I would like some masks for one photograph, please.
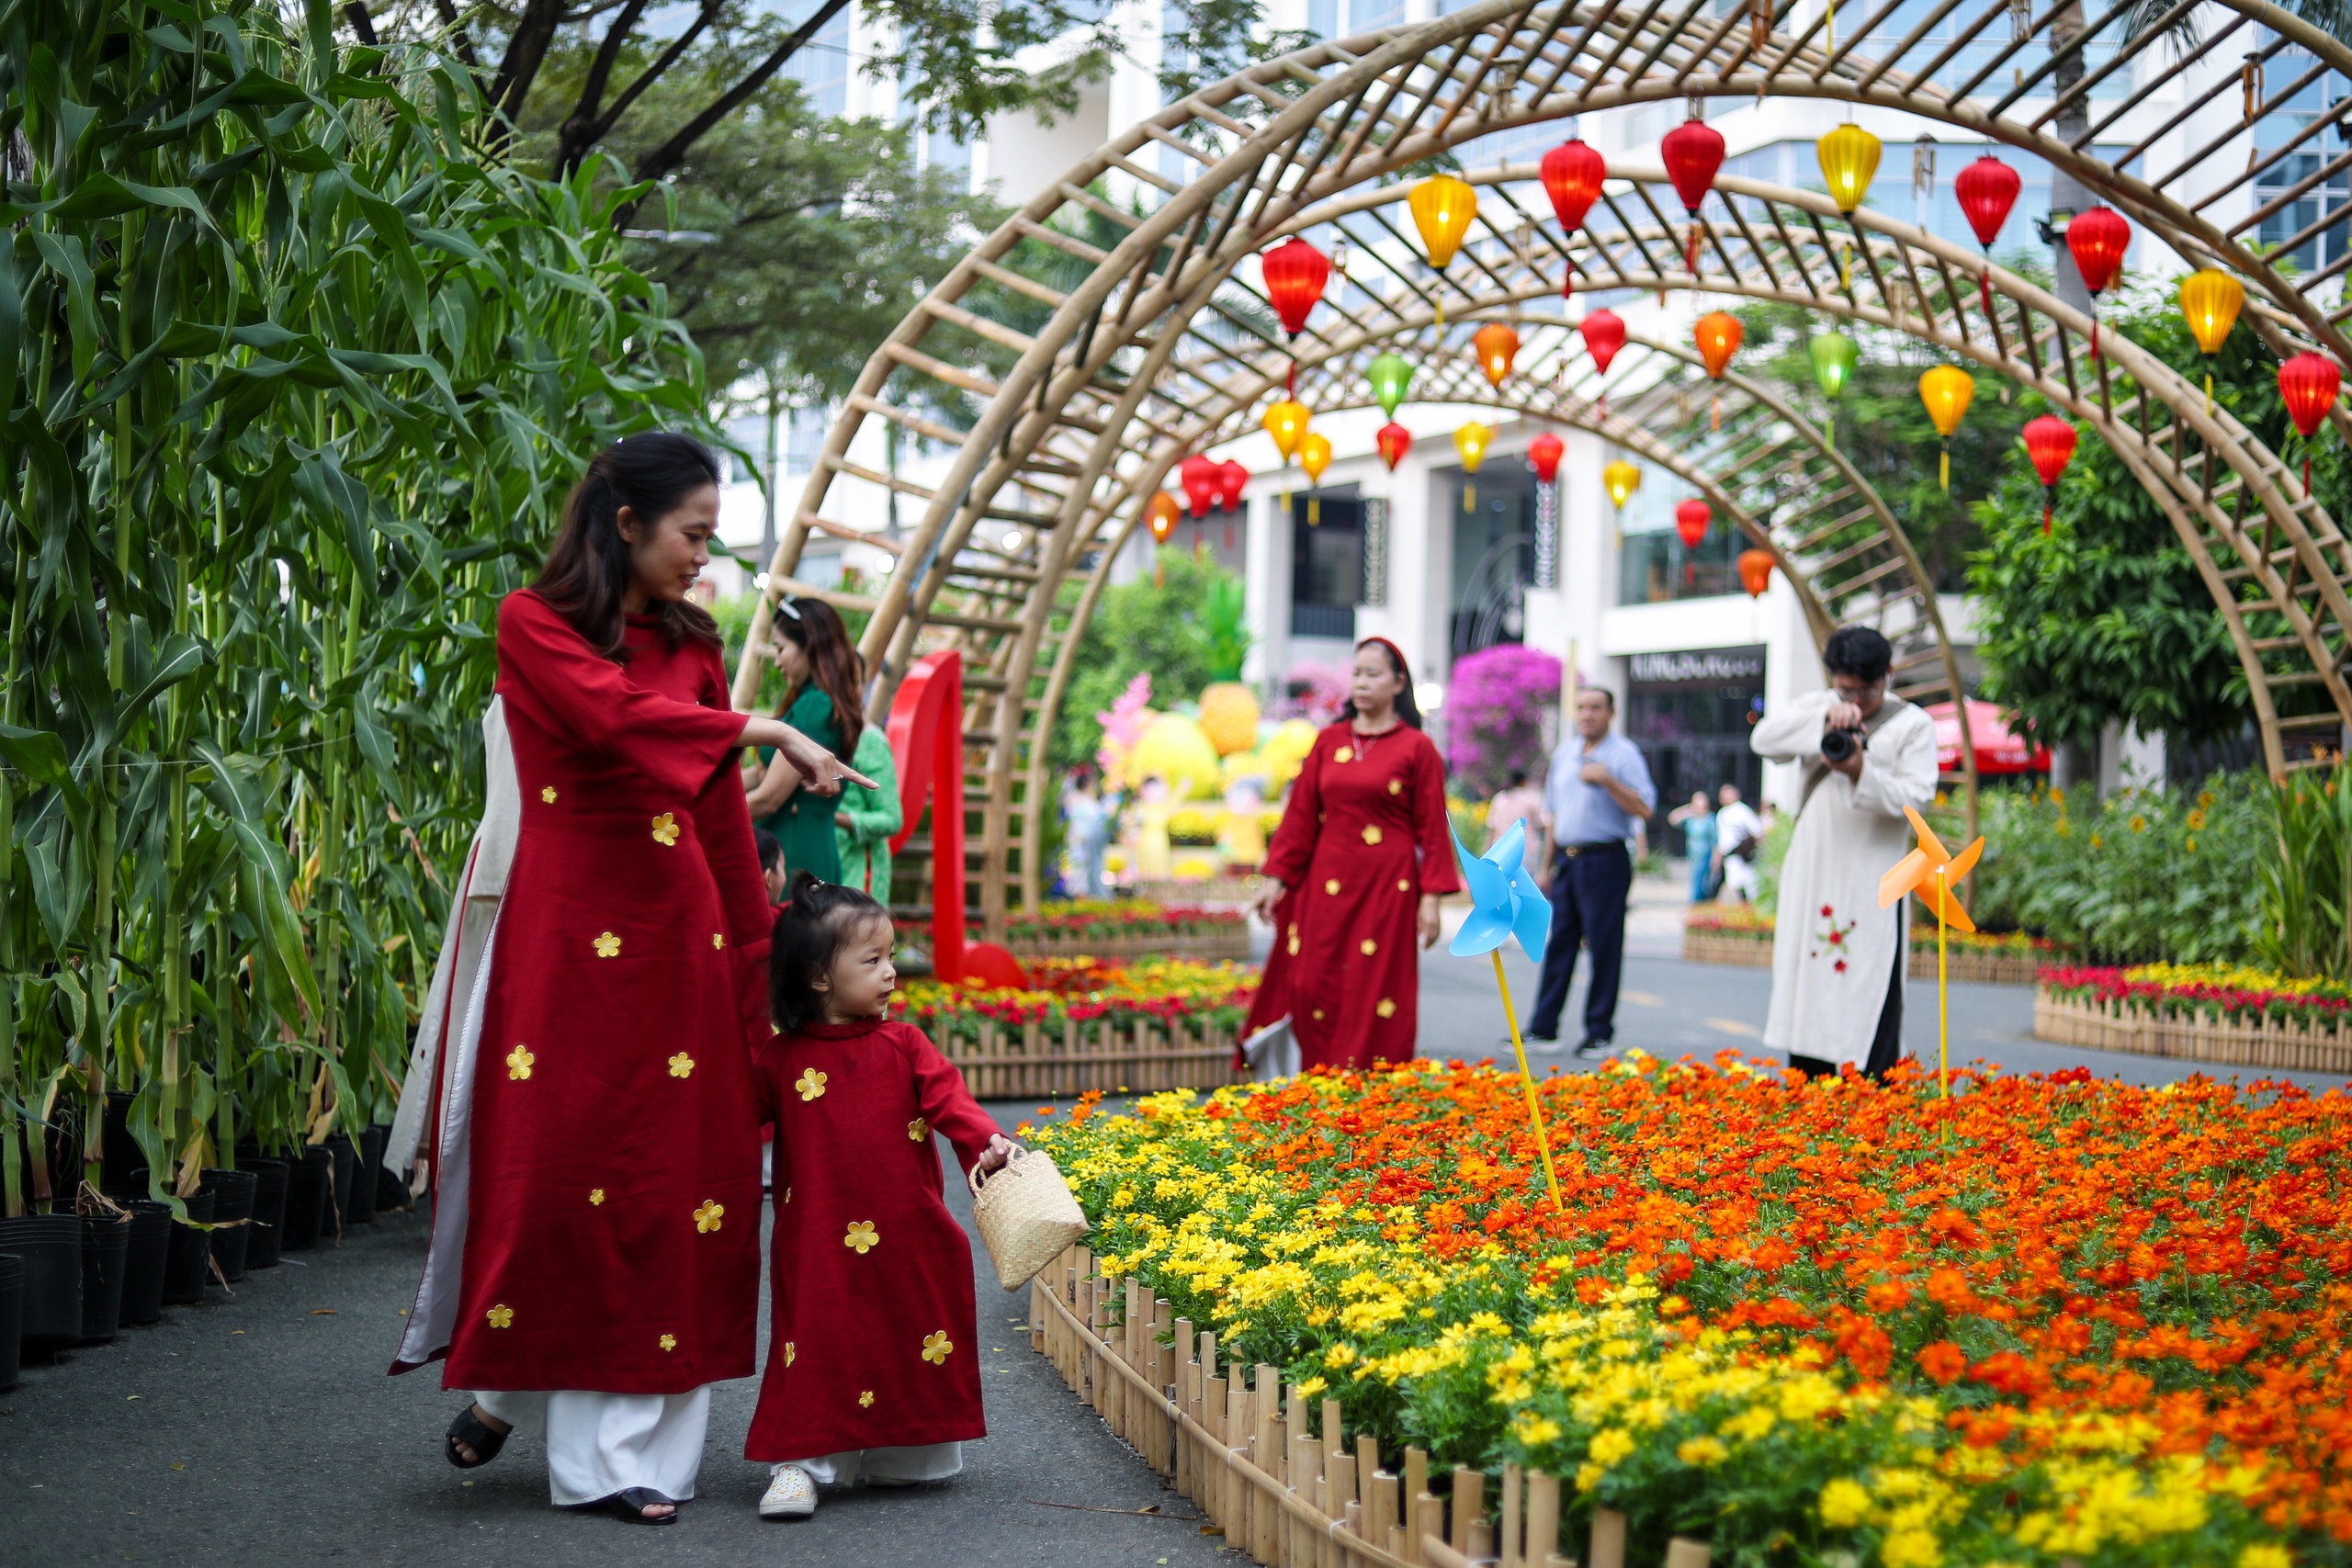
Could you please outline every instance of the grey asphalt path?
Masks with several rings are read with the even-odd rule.
[[[424,1231],[418,1215],[396,1214],[357,1230],[340,1249],[316,1251],[238,1284],[233,1302],[215,1286],[205,1306],[170,1309],[164,1323],[27,1372],[18,1390],[0,1395],[0,1565],[43,1568],[138,1562],[185,1568],[308,1568],[324,1562],[562,1565],[672,1563],[967,1568],[1083,1562],[1184,1568],[1220,1561],[1219,1541],[1201,1535],[1193,1506],[1159,1483],[1027,1347],[1026,1295],[1003,1292],[974,1238],[988,1440],[967,1445],[964,1476],[936,1488],[829,1492],[813,1520],[763,1523],[754,1510],[767,1471],[740,1458],[758,1390],[754,1380],[718,1387],[698,1497],[675,1526],[654,1529],[549,1507],[539,1445],[518,1436],[490,1466],[461,1473],[441,1457],[441,1432],[460,1403],[429,1369],[392,1380],[384,1375],[421,1270]],[[1033,1106],[991,1107],[1009,1129]],[[951,1179],[951,1201],[969,1228],[968,1201]]]

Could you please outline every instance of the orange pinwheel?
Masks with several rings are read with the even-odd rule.
[[[1878,897],[1882,908],[1893,906],[1908,894],[1917,892],[1946,926],[1972,933],[1976,928],[1951,887],[1967,875],[1980,858],[1984,841],[1981,836],[1955,856],[1950,853],[1917,810],[1906,807],[1905,811],[1919,843],[1882,877]],[[1940,896],[1935,884],[1941,881]]]

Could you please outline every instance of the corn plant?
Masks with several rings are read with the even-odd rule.
[[[536,567],[564,491],[594,449],[633,429],[700,425],[700,364],[657,289],[628,266],[610,214],[626,198],[593,164],[554,184],[498,163],[472,75],[427,51],[336,46],[328,5],[257,8],[245,0],[0,0],[0,140],[7,163],[0,264],[0,550],[9,627],[0,732],[0,1172],[8,1214],[59,1200],[98,1174],[107,1092],[130,1093],[129,1127],[156,1197],[182,1197],[246,1139],[281,1148],[381,1119],[393,1096],[480,789],[479,718],[492,681],[492,611]]]
[[[2277,853],[2261,865],[2261,928],[2256,948],[2265,964],[2279,972],[2301,977],[2352,978],[2352,769],[2340,761],[2325,769],[2299,771],[2272,783],[2270,807]]]

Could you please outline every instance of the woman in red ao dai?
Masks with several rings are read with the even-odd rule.
[[[1445,808],[1443,762],[1422,729],[1405,657],[1385,638],[1369,638],[1356,647],[1349,701],[1340,721],[1323,729],[1303,764],[1265,863],[1266,885],[1256,909],[1274,924],[1274,944],[1247,1025],[1250,1032],[1289,1016],[1303,1066],[1363,1067],[1412,1057],[1418,1034],[1418,945],[1430,947],[1439,934],[1438,896],[1460,889]]]

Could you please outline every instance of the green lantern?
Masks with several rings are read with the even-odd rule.
[[[1366,374],[1374,395],[1388,418],[1394,419],[1399,406],[1407,400],[1412,368],[1408,361],[1394,352],[1384,352],[1370,362],[1366,368]]]
[[[1809,354],[1816,381],[1825,397],[1832,405],[1828,423],[1828,443],[1835,448],[1835,403],[1839,400],[1858,361],[1858,351],[1853,342],[1839,333],[1830,332],[1814,337],[1809,345]]]

